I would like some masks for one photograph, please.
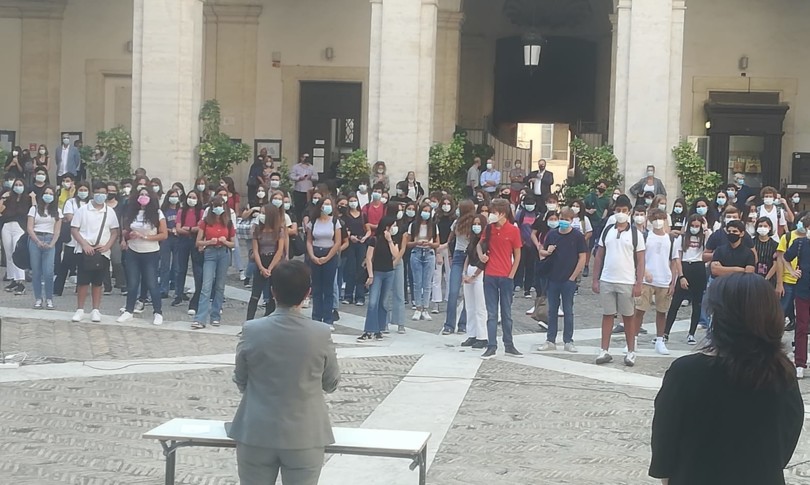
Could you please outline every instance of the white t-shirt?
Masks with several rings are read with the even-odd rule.
[[[367,192],[364,194],[357,190],[356,194],[358,201],[359,208],[361,209],[366,205],[369,203],[369,193]]]
[[[70,197],[66,202],[62,210],[63,217],[69,215],[74,215],[77,210],[81,207],[83,207],[88,204],[84,202],[78,203],[74,197]],[[65,245],[71,247],[76,247],[77,244],[71,233],[70,241]]]
[[[140,209],[134,220],[130,225],[130,231],[136,232],[142,236],[153,236],[158,234],[158,227],[156,227],[149,221],[145,219],[145,211]],[[129,239],[127,242],[129,249],[137,253],[151,253],[160,251],[160,241],[148,240],[140,238],[135,239]],[[165,220],[165,216],[161,210],[158,210],[159,220]]]
[[[650,232],[646,241],[645,266],[645,272],[652,276],[652,281],[647,281],[645,274],[645,284],[660,288],[668,288],[671,282],[672,274],[670,264],[670,260],[678,258],[679,255],[678,246],[673,242],[668,234],[660,235]]]
[[[758,217],[768,217],[771,221],[774,228],[772,238],[779,243],[779,237],[777,228],[781,226],[787,227],[787,223],[784,214],[784,210],[778,208],[774,205],[772,207],[770,212],[767,211],[766,206],[762,205],[758,210]]]
[[[691,233],[688,234],[689,242],[686,252],[683,252],[683,236],[679,236],[675,239],[674,244],[679,257],[683,263],[688,263],[703,262],[703,254],[705,247],[705,243],[711,234],[708,230],[704,238],[704,244],[701,246],[699,236],[692,235]]]
[[[582,219],[578,217],[573,217],[571,227],[585,235],[590,232],[594,232],[593,231],[592,225],[590,221],[586,216]],[[582,220],[584,220],[584,229],[583,224]]]
[[[54,227],[57,220],[63,217],[61,210],[58,210],[58,218],[54,218],[46,213],[44,217],[40,215],[37,206],[32,206],[29,210],[28,217],[34,217],[34,224],[33,229],[35,233],[43,233],[54,234]]]
[[[632,229],[629,227],[620,233],[616,227],[612,227],[607,233],[603,243],[603,238],[598,239],[598,244],[605,247],[605,257],[600,281],[611,283],[633,285],[636,280],[636,271],[635,256],[633,249]],[[643,234],[637,230],[637,239],[636,252],[646,251],[646,247]]]
[[[89,244],[94,245],[98,239],[98,245],[105,245],[110,241],[111,235],[111,229],[119,229],[119,223],[115,211],[111,209],[105,204],[99,210],[91,203],[83,206],[75,212],[71,224],[71,228],[78,228],[81,235]],[[102,230],[101,226],[102,222],[105,210],[108,216]],[[81,246],[77,244],[75,252],[79,253],[83,252]],[[103,253],[107,258],[110,258],[110,250]],[[97,238],[101,229],[101,239]]]

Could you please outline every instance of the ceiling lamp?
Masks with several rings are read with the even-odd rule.
[[[535,68],[539,66],[540,59],[542,48],[545,43],[543,37],[536,33],[528,33],[523,36],[524,62],[524,66],[532,68]]]

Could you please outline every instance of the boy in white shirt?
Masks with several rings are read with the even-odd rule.
[[[664,355],[669,355],[669,351],[666,347],[663,337],[666,324],[666,316],[670,306],[675,287],[676,277],[678,273],[677,262],[679,257],[671,237],[665,230],[667,214],[658,208],[654,208],[649,211],[650,226],[651,230],[646,239],[645,268],[645,276],[641,296],[635,299],[635,328],[639,329],[645,313],[652,307],[653,298],[655,300],[656,322],[656,335],[655,348],[657,353]]]
[[[784,208],[777,206],[777,192],[775,188],[766,185],[761,191],[761,196],[763,200],[763,205],[758,207],[758,217],[766,217],[770,218],[772,222],[772,226],[776,229],[772,237],[775,241],[779,242],[779,238],[787,231],[787,222],[784,213]]]

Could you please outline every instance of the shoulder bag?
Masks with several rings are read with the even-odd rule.
[[[84,254],[82,260],[82,269],[89,271],[95,271],[102,270],[106,265],[104,258],[106,258],[100,251],[96,251],[91,255]],[[96,241],[93,247],[97,247],[100,243],[107,217],[107,213],[108,209],[105,203],[105,209],[102,221]]]

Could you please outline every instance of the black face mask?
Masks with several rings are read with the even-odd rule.
[[[741,238],[740,234],[735,234],[727,233],[726,236],[728,240],[731,244],[737,243]]]
[[[596,192],[603,193],[606,191],[606,188],[598,187]]]
[[[117,193],[107,193],[107,200],[109,201],[117,199]]]

